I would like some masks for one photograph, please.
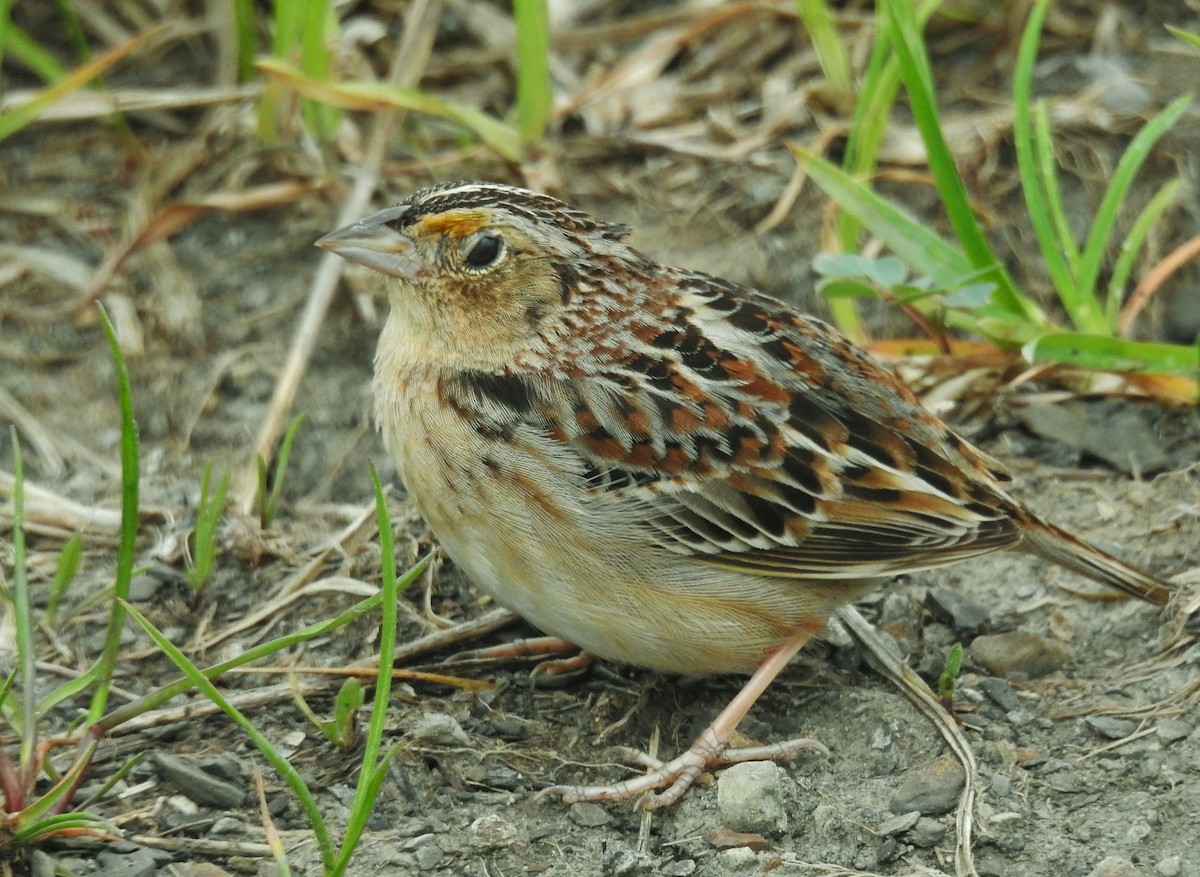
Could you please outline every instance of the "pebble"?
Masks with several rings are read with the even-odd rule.
[[[109,850],[102,850],[97,855],[97,860],[100,865],[99,870],[90,872],[89,877],[154,877],[158,866],[155,858],[148,849],[139,848],[129,853],[116,853]]]
[[[977,685],[990,699],[1007,712],[1011,712],[1022,709],[1025,705],[1016,688],[1005,680],[993,677],[983,677],[978,680]]]
[[[992,674],[998,676],[1014,676],[1019,674],[1029,678],[1039,678],[1060,670],[1066,663],[1068,656],[1066,649],[1058,643],[1036,634],[1018,631],[976,637],[969,649],[972,658]]]
[[[905,774],[890,803],[892,813],[904,813],[915,810],[924,815],[939,815],[950,811],[956,806],[959,795],[965,783],[965,775],[959,763],[951,757],[944,756],[929,763],[909,770]]]
[[[1133,721],[1106,716],[1088,716],[1083,720],[1094,732],[1107,739],[1116,740],[1122,739],[1134,733],[1138,725]]]
[[[593,828],[603,826],[611,822],[611,817],[607,810],[599,804],[588,802],[580,802],[571,806],[568,812],[569,818],[579,826]]]
[[[1162,718],[1156,724],[1156,733],[1161,742],[1172,743],[1190,736],[1195,730],[1193,725],[1183,720],[1172,718]]]
[[[510,822],[495,814],[488,814],[475,819],[468,828],[469,843],[474,848],[480,851],[491,851],[504,848],[513,844],[519,836],[518,829]]]
[[[1165,858],[1156,863],[1155,868],[1156,873],[1164,877],[1183,877],[1184,872],[1181,857],[1178,855],[1173,855]]]
[[[1127,474],[1153,474],[1169,465],[1169,459],[1160,441],[1139,409],[1108,400],[1077,400],[1068,402],[1036,403],[1023,406],[1018,414],[1029,429],[1037,435],[1090,454],[1106,462],[1114,468]]]
[[[757,854],[746,847],[737,847],[719,852],[715,858],[718,865],[724,873],[733,875],[754,873],[759,870],[759,863]]]
[[[1012,792],[1012,782],[1010,778],[1002,774],[995,773],[991,775],[990,788],[991,793],[999,797],[1006,797]]]
[[[1026,710],[1019,709],[1008,712],[1005,717],[1008,722],[1015,727],[1022,727],[1036,723],[1038,717],[1033,713]]]
[[[469,746],[472,741],[456,719],[446,714],[427,712],[417,722],[409,732],[409,738],[416,742],[444,746]]]
[[[55,877],[56,873],[56,863],[54,859],[41,850],[33,849],[30,856],[31,877]]]
[[[912,810],[892,817],[886,820],[875,829],[876,834],[883,836],[890,836],[902,833],[914,827],[922,816],[918,810]]]
[[[696,871],[697,866],[695,861],[691,859],[683,859],[666,864],[661,868],[660,873],[666,877],[688,877]]]
[[[925,597],[925,606],[936,619],[951,625],[957,632],[975,632],[990,621],[987,610],[962,592],[944,587],[937,587],[929,590]]]
[[[431,870],[441,864],[445,857],[445,854],[441,847],[435,843],[429,843],[418,848],[415,852],[415,858],[419,869],[424,871]]]
[[[221,808],[233,808],[241,805],[247,796],[244,785],[231,783],[214,776],[190,761],[161,751],[155,751],[151,757],[161,776],[195,802]]]
[[[1118,856],[1109,856],[1099,862],[1086,877],[1136,877],[1136,871],[1134,866],[1128,859]]]
[[[600,865],[600,873],[614,877],[639,877],[654,874],[654,862],[652,857],[646,853],[617,844],[609,844],[602,855]]]
[[[923,848],[933,847],[943,840],[947,832],[947,826],[938,820],[928,817],[921,817],[905,837],[910,842],[915,846]]]
[[[746,762],[734,765],[722,772],[717,781],[717,803],[721,825],[734,831],[766,834],[781,833],[787,830],[788,818],[784,802],[784,771],[774,762]]]

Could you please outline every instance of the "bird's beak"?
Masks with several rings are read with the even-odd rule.
[[[390,224],[399,218],[409,209],[406,204],[384,210],[328,234],[316,241],[315,245],[347,259],[392,276],[411,281],[416,277],[417,262],[415,257],[416,245],[413,239],[395,230]]]

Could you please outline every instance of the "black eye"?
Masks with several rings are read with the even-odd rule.
[[[503,250],[503,241],[500,236],[492,234],[485,234],[477,240],[465,257],[466,266],[473,269],[483,269],[496,262]]]

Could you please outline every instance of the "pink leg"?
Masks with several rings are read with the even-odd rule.
[[[511,642],[491,647],[461,652],[451,656],[447,662],[478,661],[497,661],[551,654],[576,653],[564,658],[540,661],[530,672],[531,676],[554,676],[570,672],[592,664],[597,658],[589,652],[579,650],[573,643],[557,637],[544,636],[533,638],[519,639]]]
[[[802,625],[782,646],[770,653],[730,703],[687,751],[672,761],[660,764],[638,756],[633,759],[654,768],[644,776],[607,786],[554,786],[540,792],[538,796],[559,795],[566,804],[584,801],[617,801],[640,795],[642,807],[651,810],[674,804],[707,768],[721,764],[752,760],[774,760],[790,758],[803,749],[825,748],[815,740],[797,739],[767,746],[744,749],[729,749],[727,744],[737,725],[773,680],[812,635],[819,631],[822,622]],[[654,792],[666,785],[664,792]]]

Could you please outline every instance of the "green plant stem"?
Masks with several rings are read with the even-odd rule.
[[[24,481],[23,456],[16,428],[10,426],[14,475],[12,495],[13,585],[12,598],[21,695],[21,715],[19,758],[19,784],[22,791],[33,791],[36,780],[37,721],[36,716],[36,661],[30,597],[28,587],[24,525]]]
[[[826,79],[835,87],[849,93],[853,92],[853,81],[848,57],[826,0],[795,0],[796,12],[809,36]]]
[[[1043,317],[1035,304],[1020,294],[1007,271],[994,255],[975,218],[964,186],[940,127],[931,70],[918,23],[908,0],[884,0],[890,24],[895,32],[895,46],[902,80],[905,84],[913,114],[927,151],[928,162],[949,220],[972,265],[988,272],[985,278],[997,284],[994,301],[1024,319],[1036,323],[1043,322]]]
[[[263,756],[298,798],[314,833],[326,873],[334,866],[336,851],[330,834],[314,797],[299,773],[238,709],[232,705],[198,668],[146,618],[131,605],[126,603],[125,609],[198,690],[221,709],[253,742]]]
[[[102,305],[97,305],[99,316],[110,347],[117,379],[121,424],[120,440],[122,473],[121,525],[114,583],[114,597],[99,661],[97,686],[88,712],[88,722],[93,724],[103,717],[119,650],[121,634],[125,619],[124,602],[127,597],[132,576],[138,526],[139,492],[139,447],[138,430],[134,415],[131,385],[128,371],[113,324]]]
[[[393,749],[381,759],[379,755],[390,697],[392,674],[392,658],[395,650],[398,594],[414,579],[414,570],[426,567],[429,557],[424,558],[405,576],[402,584],[396,580],[394,542],[385,498],[377,473],[372,465],[371,473],[376,505],[376,517],[380,543],[381,585],[382,600],[380,638],[380,657],[370,719],[358,781],[345,832],[341,856],[332,877],[340,877],[349,865],[350,858],[371,814],[371,805],[376,796]]]
[[[232,670],[317,636],[323,635],[360,618],[374,610],[381,600],[381,595],[377,594],[356,604],[334,618],[312,624],[296,632],[256,646],[229,660],[212,666],[201,671],[206,679],[213,680]],[[192,688],[191,682],[185,678],[164,686],[112,711],[93,726],[92,733],[107,733],[134,718],[160,706]]]
[[[517,76],[517,126],[522,145],[527,147],[538,143],[543,136],[552,108],[553,98],[549,66],[550,35],[549,30],[549,13],[546,0],[513,0],[514,19],[516,27]]]

